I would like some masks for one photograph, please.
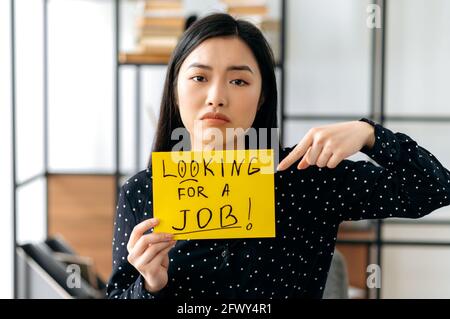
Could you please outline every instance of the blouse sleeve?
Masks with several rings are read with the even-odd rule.
[[[113,267],[111,276],[108,283],[106,292],[107,298],[140,299],[153,299],[155,296],[147,291],[144,287],[144,279],[140,274],[127,260],[128,252],[126,247],[131,233],[135,225],[137,224],[135,215],[132,211],[131,206],[127,198],[123,185],[120,190],[114,225],[113,250]]]
[[[327,169],[333,180],[333,189],[329,189],[330,201],[325,203],[333,206],[340,221],[347,220],[375,219],[392,217],[413,218],[419,218],[439,208],[450,204],[450,172],[428,151],[419,145],[407,135],[402,133],[395,133],[379,124],[371,122],[375,129],[375,145],[370,149],[364,147],[361,151],[375,161],[379,167],[368,161],[356,161],[344,160],[334,169]]]

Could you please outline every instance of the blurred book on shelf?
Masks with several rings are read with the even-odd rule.
[[[280,34],[281,30],[280,25],[280,20],[276,18],[270,17],[269,12],[270,11],[266,0],[221,0],[226,12],[236,18],[245,20],[251,22],[257,26],[262,32],[273,50],[275,60],[276,64],[280,62]]]
[[[152,53],[130,52],[123,52],[119,54],[119,62],[125,64],[167,64],[170,59],[170,55],[165,54],[163,55],[157,55]]]
[[[148,11],[155,12],[167,10],[167,11],[176,12],[182,9],[182,5],[180,0],[155,0],[151,1],[147,0],[144,5],[145,11]]]
[[[136,48],[134,52],[124,52],[120,54],[119,59],[120,63],[167,63],[181,36],[185,29],[186,19],[184,15],[183,4],[183,0],[145,0],[143,7],[143,11],[137,22],[136,39]]]
[[[227,12],[232,15],[251,16],[253,15],[258,16],[263,16],[267,15],[269,11],[265,0],[244,0],[240,1],[236,0],[222,0],[228,9]]]
[[[146,0],[141,3],[142,14],[139,17],[136,24],[136,46],[134,51],[130,52],[120,52],[119,59],[119,63],[142,64],[151,63],[164,64],[168,62],[174,49],[187,26],[187,21],[184,11],[183,0]],[[269,8],[266,0],[220,0],[221,6],[225,12],[237,18],[244,19],[253,23],[261,30],[272,49],[274,54],[275,62],[279,64],[281,55],[280,44],[281,39],[280,35],[281,31],[280,20],[269,15]]]

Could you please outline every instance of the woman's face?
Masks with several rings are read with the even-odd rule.
[[[178,76],[176,90],[179,109],[182,121],[190,136],[193,149],[205,149],[215,147],[227,148],[227,142],[237,140],[225,132],[227,128],[240,129],[244,131],[251,127],[255,118],[261,93],[262,81],[260,72],[257,62],[250,49],[243,41],[236,37],[216,37],[204,41],[190,53],[181,66]],[[222,115],[226,120],[212,119],[204,119],[205,115],[212,112]],[[235,149],[234,142],[229,148]],[[210,114],[209,117],[217,117]]]

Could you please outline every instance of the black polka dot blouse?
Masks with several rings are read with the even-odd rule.
[[[113,251],[113,269],[107,288],[107,298],[137,298],[160,299],[164,298],[189,300],[223,298],[253,299],[318,298],[322,297],[337,237],[338,227],[342,221],[396,217],[419,218],[439,208],[450,204],[450,172],[429,152],[404,133],[396,133],[374,122],[376,142],[371,150],[364,147],[361,151],[377,162],[344,160],[334,169],[311,166],[303,170],[295,169],[299,161],[286,170],[275,173],[276,238],[205,240],[178,240],[176,245],[169,253],[168,285],[154,295],[145,290],[143,277],[127,260],[127,243],[134,226],[146,219],[151,218],[153,213],[151,169],[141,171],[127,181],[121,188],[114,226]],[[281,149],[280,158],[284,158],[293,147]]]

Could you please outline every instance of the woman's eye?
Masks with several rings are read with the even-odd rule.
[[[239,79],[235,79],[237,80],[233,80],[232,83],[234,83],[239,86],[243,86],[247,84],[248,83],[244,81]]]
[[[192,79],[197,82],[203,82],[204,79],[206,79],[202,76],[194,76]]]

